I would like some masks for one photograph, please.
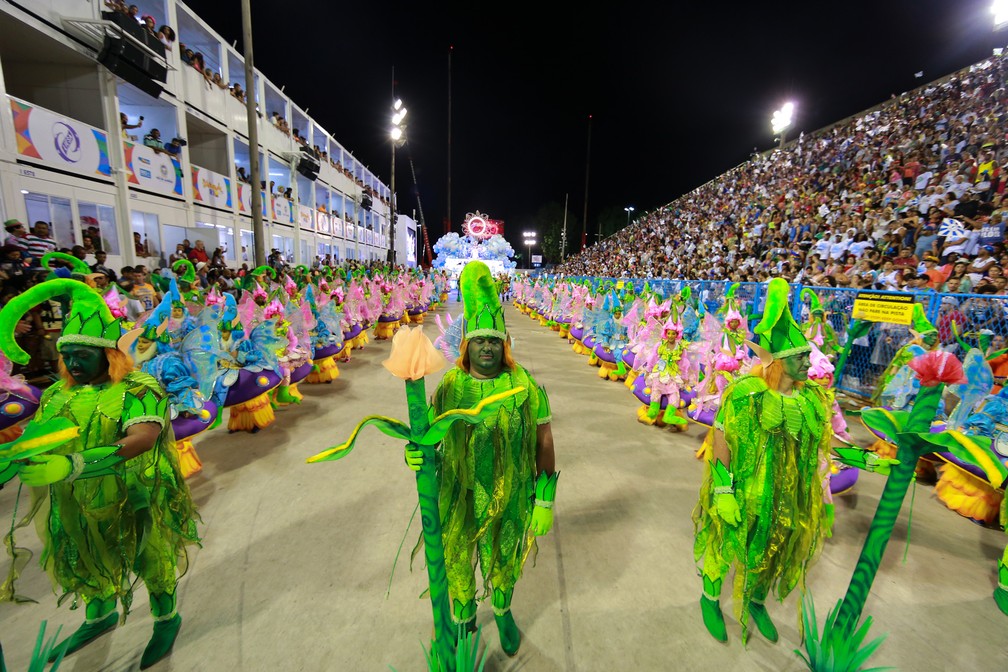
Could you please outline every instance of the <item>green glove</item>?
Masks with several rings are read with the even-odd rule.
[[[551,530],[553,523],[553,507],[559,472],[549,475],[545,472],[540,472],[535,484],[535,503],[529,528],[536,536],[543,536]]]
[[[737,525],[741,520],[741,516],[739,507],[734,495],[730,493],[714,495],[714,509],[716,514],[726,523],[733,526]]]
[[[832,537],[832,531],[835,520],[835,505],[831,503],[824,503],[824,512],[826,520],[826,533],[828,537]]]
[[[405,450],[405,461],[408,468],[414,471],[419,471],[423,463],[423,457],[421,448],[413,443],[407,443]]]
[[[713,486],[713,496],[714,512],[726,523],[733,526],[738,524],[741,520],[740,509],[734,495],[733,476],[718,458],[711,465],[711,475]]]
[[[19,476],[22,482],[26,485],[33,487],[45,486],[65,480],[73,472],[73,461],[67,456],[49,454],[30,457],[27,465],[21,467]]]
[[[536,505],[533,510],[530,526],[530,530],[537,536],[542,536],[549,533],[553,524],[553,512],[551,508],[547,508],[542,506]]]

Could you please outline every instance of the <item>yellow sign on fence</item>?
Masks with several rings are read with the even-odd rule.
[[[859,292],[853,305],[852,319],[908,325],[911,324],[914,301],[914,296],[910,294],[886,294],[875,292]]]

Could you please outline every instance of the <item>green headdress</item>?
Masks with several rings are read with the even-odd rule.
[[[922,336],[930,332],[937,333],[937,329],[933,326],[924,313],[923,307],[918,303],[913,304],[912,323],[912,330],[917,334]]]
[[[194,265],[187,259],[178,259],[172,265],[172,270],[179,275],[179,280],[190,284],[191,286],[196,280],[196,271]],[[184,272],[180,273],[179,268],[184,268]]]
[[[791,314],[788,303],[789,291],[789,284],[781,278],[774,278],[767,284],[767,298],[762,320],[753,330],[755,334],[760,336],[760,346],[772,355],[773,359],[778,359],[808,352],[812,349],[797,323]]]
[[[65,318],[62,334],[57,342],[57,348],[70,344],[76,344],[104,348],[117,348],[122,335],[121,322],[113,316],[101,294],[79,281],[66,279],[51,279],[30,288],[14,298],[0,310],[0,347],[11,361],[22,364],[29,363],[29,356],[16,342],[14,336],[15,327],[23,315],[39,304],[62,295],[70,295],[71,307]]]
[[[83,261],[74,256],[58,252],[48,252],[43,255],[40,263],[44,268],[51,271],[53,270],[50,265],[50,261],[55,260],[65,262],[71,266],[71,274],[90,275],[92,272],[90,267]]]
[[[818,313],[823,314],[824,311],[816,293],[811,289],[806,287],[801,290],[800,297],[803,301],[808,299],[810,307],[810,314],[814,315]]]
[[[467,339],[479,337],[494,337],[507,339],[507,332],[504,320],[504,314],[491,272],[485,263],[478,261],[471,261],[463,268],[459,281],[464,304],[463,338]]]

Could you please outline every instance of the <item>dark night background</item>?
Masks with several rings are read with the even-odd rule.
[[[389,125],[393,67],[397,94],[408,108],[408,134],[427,223],[434,241],[443,233],[442,219],[447,215],[449,48],[452,65],[451,219],[457,232],[466,213],[476,210],[505,221],[508,237],[518,252],[523,228],[540,227],[552,201],[554,218],[569,193],[569,248],[579,240],[584,203],[588,116],[592,115],[588,218],[589,242],[602,221],[605,235],[626,224],[624,206],[635,205],[636,215],[664,204],[745,160],[755,148],[765,151],[775,142],[768,123],[772,112],[790,98],[797,104],[796,122],[788,137],[814,130],[981,59],[1007,37],[993,32],[989,0],[846,3],[697,3],[689,9],[654,3],[607,4],[604,12],[578,4],[565,13],[548,2],[535,9],[480,3],[447,10],[416,3],[397,8],[379,2],[267,2],[252,0],[255,65],[273,81],[387,184],[390,170]],[[235,0],[189,0],[188,4],[229,42],[241,39],[240,4]],[[396,157],[400,212],[408,213],[416,207],[404,149]]]

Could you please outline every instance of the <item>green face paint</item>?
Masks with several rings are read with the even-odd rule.
[[[922,336],[923,343],[930,348],[936,344],[938,340],[938,332],[929,332]]]
[[[502,369],[502,361],[504,348],[502,339],[494,337],[477,337],[470,340],[468,344],[468,353],[470,365],[470,373],[474,378],[483,379],[491,379],[496,377]]]
[[[802,353],[779,359],[785,374],[797,382],[802,382],[808,379],[808,371],[810,367],[810,358],[808,353]]]
[[[109,365],[104,350],[98,347],[71,344],[63,347],[60,352],[67,370],[75,382],[80,385],[85,385],[100,382],[107,377]]]

